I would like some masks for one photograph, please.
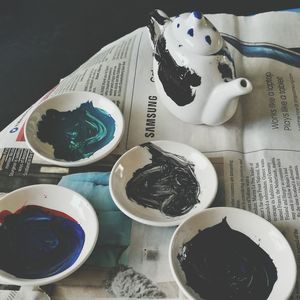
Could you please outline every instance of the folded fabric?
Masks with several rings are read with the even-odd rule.
[[[80,173],[64,176],[58,184],[58,185],[66,187],[77,192],[87,199],[93,206],[98,216],[99,224],[99,236],[97,244],[93,252],[86,263],[104,267],[113,267],[117,265],[122,254],[129,245],[130,241],[131,227],[131,219],[129,218],[120,211],[114,203],[109,192],[109,172],[89,172],[85,173]]]

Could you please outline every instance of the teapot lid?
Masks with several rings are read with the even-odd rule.
[[[205,55],[211,55],[217,53],[223,46],[223,39],[219,32],[209,20],[208,20],[200,11],[196,10],[190,13],[184,13],[177,16],[171,19],[171,22],[167,23],[165,30],[165,39],[173,39],[177,41],[179,47],[183,47],[187,50],[192,52],[196,54]]]

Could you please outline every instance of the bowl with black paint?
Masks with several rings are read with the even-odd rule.
[[[50,284],[68,276],[80,267],[86,260],[92,252],[97,241],[99,229],[98,219],[95,211],[89,202],[79,194],[67,188],[55,185],[45,184],[39,184],[21,188],[5,195],[0,201],[0,282],[4,284],[32,287]]]
[[[215,207],[206,209],[188,219],[177,228],[172,237],[169,249],[169,260],[172,273],[180,289],[190,299],[214,299],[251,300],[255,299],[268,300],[288,299],[292,292],[296,281],[297,266],[293,252],[288,242],[280,231],[273,225],[263,218],[253,213],[241,209],[229,207]]]
[[[144,224],[155,226],[174,226],[179,224],[185,219],[211,205],[216,195],[218,183],[216,172],[213,165],[206,156],[194,148],[185,144],[166,140],[148,142],[134,147],[122,155],[113,167],[110,177],[110,190],[113,200],[120,210],[133,219]]]
[[[32,110],[26,122],[24,131],[26,141],[30,149],[38,156],[44,160],[52,164],[67,167],[74,167],[81,166],[93,163],[103,158],[113,151],[118,145],[123,135],[124,121],[121,111],[112,101],[101,95],[89,92],[71,92],[58,95],[39,102]]]

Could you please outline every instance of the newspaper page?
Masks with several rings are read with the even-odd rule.
[[[299,137],[300,125],[300,70],[300,38],[298,31],[300,24],[300,14],[295,12],[269,12],[246,17],[223,14],[205,15],[224,36],[235,62],[237,76],[249,79],[254,87],[250,94],[240,97],[238,109],[233,118],[221,126],[192,125],[184,123],[172,115],[161,103],[155,87],[152,65],[153,55],[147,28],[140,28],[103,48],[75,71],[64,79],[37,103],[48,97],[71,91],[89,91],[101,94],[115,102],[122,111],[125,119],[125,135],[113,155],[92,165],[79,168],[63,168],[49,165],[35,156],[26,146],[23,129],[26,118],[33,106],[0,133],[0,192],[6,193],[25,185],[44,182],[55,184],[66,174],[96,170],[109,170],[119,155],[136,145],[153,140],[171,140],[181,142],[199,149],[212,161],[218,174],[219,186],[214,206],[232,206],[251,211],[263,217],[275,225],[286,237],[294,251],[299,271],[300,263],[300,199],[300,141]],[[144,276],[144,281],[155,283],[159,292],[166,298],[184,298],[172,277],[168,262],[168,245],[175,228],[160,228],[145,225],[132,221],[130,245],[123,255],[122,261],[135,272]],[[49,291],[52,299],[78,299],[126,297],[121,291],[112,291],[108,286],[113,280],[114,270],[85,265],[76,272],[67,278],[52,285]],[[300,277],[299,276],[291,300],[300,299]],[[124,269],[118,272],[124,275]]]

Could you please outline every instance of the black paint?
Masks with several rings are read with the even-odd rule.
[[[147,26],[147,29],[148,27],[150,33],[151,39],[154,45],[156,44],[157,38],[159,34],[161,33],[156,31],[156,27],[155,23],[156,23],[162,26],[166,22],[167,18],[159,14],[160,13],[156,10],[153,10],[149,15],[149,22]]]
[[[218,69],[221,74],[221,75],[225,82],[227,82],[234,78],[233,77],[232,70],[228,64],[224,63],[219,63],[218,65]]]
[[[186,276],[188,286],[189,286],[204,299],[211,300],[266,300],[270,294],[277,279],[277,270],[272,260],[267,253],[249,238],[241,232],[231,229],[224,217],[221,223],[205,229],[199,233],[188,242],[184,244],[182,250],[178,255],[178,259]]]
[[[229,80],[229,77],[228,79],[223,81],[229,81],[234,78],[236,77],[235,66],[234,61],[229,52],[227,47],[224,47],[219,51],[215,54],[218,55],[225,57],[229,60],[231,65],[232,65],[232,69],[231,68],[228,63],[227,66],[227,67],[231,69],[231,71],[228,72],[229,74],[233,72],[233,74]],[[226,64],[224,63],[223,63],[224,65]],[[219,71],[221,72],[220,69]],[[224,79],[224,77],[222,78]],[[222,70],[222,67],[221,68]]]
[[[184,106],[190,103],[194,100],[195,96],[195,92],[192,91],[192,87],[200,86],[201,82],[201,78],[196,72],[189,68],[183,66],[179,66],[166,48],[166,42],[163,36],[160,36],[157,42],[156,47],[155,59],[157,60],[158,64],[158,75],[166,93],[176,104],[180,106]]]
[[[242,87],[246,87],[247,85],[247,84],[246,80],[242,79],[240,83]]]
[[[233,58],[231,56],[229,52],[227,47],[224,47],[218,51],[215,55],[219,55],[224,56],[233,64],[234,64]]]
[[[133,176],[126,185],[126,192],[129,199],[143,206],[160,210],[164,214],[171,217],[183,215],[189,211],[199,202],[198,197],[200,193],[200,187],[194,172],[194,165],[181,156],[164,151],[159,147],[151,143],[146,143],[140,146],[147,148],[152,156],[152,162],[134,172]]]

